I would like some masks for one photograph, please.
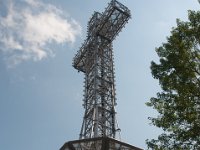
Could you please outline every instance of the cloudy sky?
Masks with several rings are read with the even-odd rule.
[[[71,1],[67,0],[0,0],[0,149],[5,150],[52,150],[59,149],[66,141],[78,139],[83,117],[82,99],[83,91],[83,74],[76,71],[72,66],[72,60],[77,51],[86,37],[86,32],[87,22],[94,11],[102,12],[107,5],[108,0],[75,0]],[[145,148],[145,139],[156,137],[161,131],[149,125],[148,116],[155,116],[156,112],[150,108],[145,107],[145,103],[160,90],[158,82],[153,79],[149,67],[152,60],[157,61],[158,59],[155,52],[155,48],[166,42],[166,36],[169,36],[171,28],[176,25],[176,18],[187,21],[187,10],[198,10],[200,7],[197,0],[155,0],[151,1],[145,0],[121,0],[122,3],[129,7],[132,13],[132,18],[114,42],[115,67],[116,73],[117,104],[117,117],[121,131],[122,141],[127,142],[138,147]]]

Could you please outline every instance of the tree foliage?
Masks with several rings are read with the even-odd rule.
[[[157,97],[151,98],[147,105],[153,108],[158,111],[159,115],[155,118],[151,117],[150,119],[152,124],[155,126],[163,129],[163,133],[157,137],[159,139],[146,140],[149,149],[158,150],[167,150],[171,149],[176,150],[200,150],[200,12],[190,11],[189,10],[188,15],[189,20],[185,22],[181,21],[177,18],[177,27],[173,28],[171,32],[171,36],[167,38],[167,42],[162,44],[156,51],[160,59],[159,63],[151,62],[151,68],[152,74],[154,78],[159,80],[159,83],[162,89],[162,92],[157,93]]]

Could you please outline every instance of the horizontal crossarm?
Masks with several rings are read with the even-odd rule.
[[[89,50],[91,51],[91,45],[95,45],[95,37],[99,36],[103,39],[101,44],[97,47],[102,48],[112,42],[121,30],[131,17],[130,10],[126,7],[117,1],[116,0],[112,0],[111,2],[103,13],[95,12],[90,20],[88,24],[88,33],[87,38],[74,58],[73,63],[73,67],[79,71],[83,72],[84,74],[86,71],[86,59],[87,59],[86,55]]]

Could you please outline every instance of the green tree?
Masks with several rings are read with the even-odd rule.
[[[153,107],[159,114],[156,118],[150,117],[151,123],[155,126],[163,129],[163,133],[159,135],[157,139],[147,140],[146,142],[149,149],[158,150],[200,150],[200,11],[188,11],[188,15],[189,21],[184,22],[177,19],[177,27],[173,28],[171,32],[171,36],[167,38],[167,42],[162,44],[163,45],[155,49],[160,59],[159,63],[151,62],[151,69],[153,77],[158,80],[161,87],[162,91],[158,93],[156,97],[151,98],[149,102],[147,102],[147,106]]]

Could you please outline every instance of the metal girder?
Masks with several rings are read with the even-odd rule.
[[[89,47],[95,43],[94,37],[96,36],[100,36],[105,40],[99,46],[103,47],[104,46],[112,42],[124,26],[127,23],[131,16],[130,11],[128,8],[117,1],[116,0],[112,0],[111,2],[103,13],[95,12],[90,20],[88,24],[88,36],[87,38],[78,52],[74,58],[73,63],[74,68],[85,73],[86,66],[85,64],[86,58],[86,54],[90,49]]]
[[[73,63],[74,68],[84,73],[85,74],[84,99],[84,104],[83,104],[85,111],[83,122],[80,135],[80,139],[84,139],[102,137],[108,137],[115,138],[117,130],[118,131],[116,123],[115,109],[116,101],[114,73],[113,51],[112,42],[121,30],[131,17],[130,10],[116,0],[112,0],[107,7],[103,13],[95,12],[92,17],[88,23],[88,33],[87,38],[74,58]]]

